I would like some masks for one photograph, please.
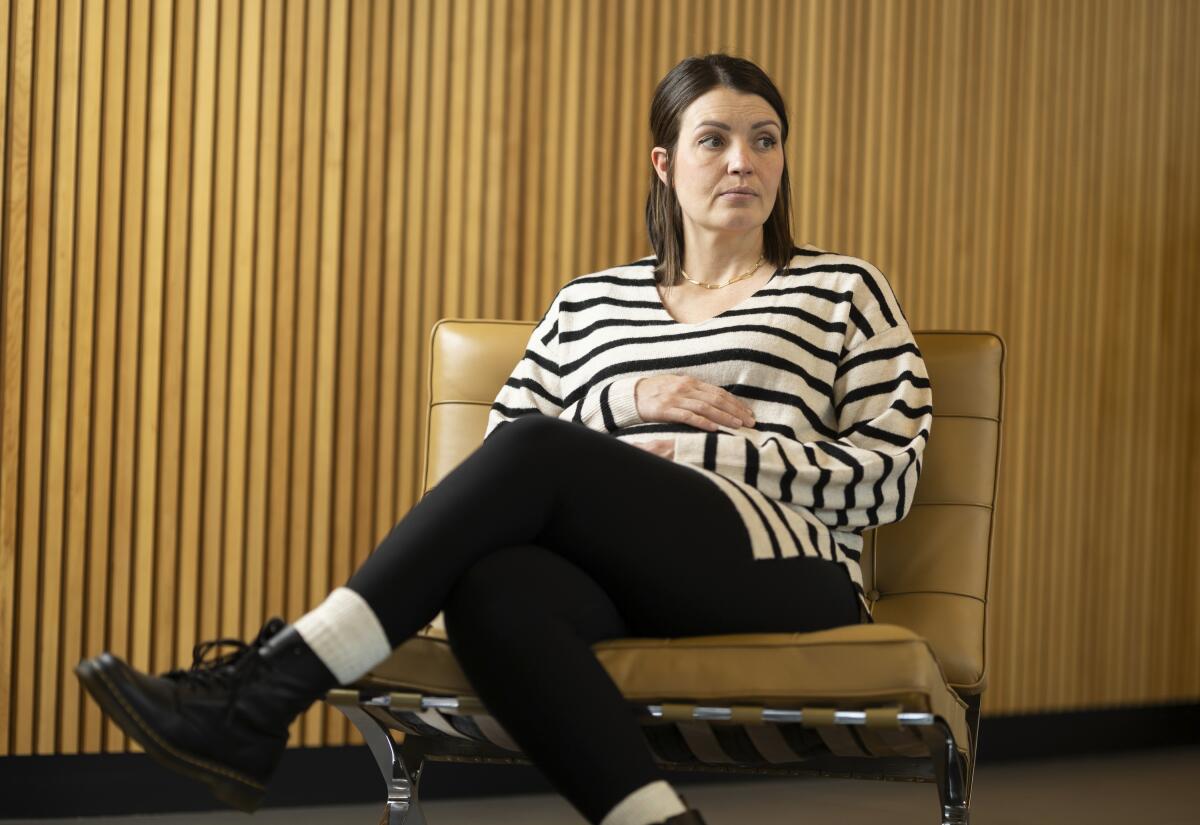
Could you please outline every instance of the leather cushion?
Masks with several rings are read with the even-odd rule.
[[[779,708],[813,705],[846,709],[895,704],[907,710],[932,712],[949,723],[959,744],[968,742],[965,704],[948,685],[928,642],[907,628],[896,625],[874,624],[848,626],[806,634],[739,634],[671,639],[639,638],[609,640],[592,645],[599,660],[629,701],[656,703],[664,701],[704,704],[747,704]],[[391,690],[415,690],[442,695],[473,696],[473,690],[453,656],[443,630],[432,625],[397,648],[393,655],[359,682],[357,687]]]

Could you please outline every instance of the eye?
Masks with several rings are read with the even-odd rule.
[[[758,138],[760,145],[763,149],[770,149],[777,145],[778,141],[773,136],[765,133]]]
[[[721,145],[722,139],[720,135],[716,134],[710,134],[700,139],[699,144],[713,148],[717,148]]]

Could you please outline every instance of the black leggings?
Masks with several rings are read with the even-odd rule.
[[[408,513],[353,576],[348,586],[363,596],[379,618],[393,647],[399,645],[443,612],[451,648],[486,708],[564,797],[594,824],[628,793],[662,777],[630,708],[589,647],[598,640],[626,637],[669,637],[758,632],[805,632],[859,622],[858,597],[843,566],[820,558],[753,559],[746,530],[729,499],[702,474],[582,425],[541,415],[528,415],[504,425],[430,491]]]

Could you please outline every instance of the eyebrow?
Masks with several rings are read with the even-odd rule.
[[[727,124],[719,121],[705,120],[698,124],[695,130],[705,126],[713,126],[728,131],[732,131],[732,128]],[[777,128],[781,128],[778,122],[772,119],[759,121],[751,125],[751,129],[757,129],[764,126],[773,125]]]

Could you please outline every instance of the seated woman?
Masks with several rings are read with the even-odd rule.
[[[903,519],[912,502],[932,421],[931,391],[924,363],[896,298],[882,274],[866,261],[792,243],[784,143],[789,133],[784,101],[767,74],[747,60],[719,54],[684,59],[659,82],[650,110],[653,172],[645,219],[655,256],[576,278],[561,288],[529,338],[528,348],[491,408],[484,442],[407,513],[343,588],[289,626],[276,618],[236,653],[158,677],[137,673],[108,652],[80,663],[77,674],[108,715],[164,765],[207,783],[219,798],[252,811],[282,754],[292,720],[331,688],[358,680],[443,610],[451,647],[486,708],[588,822],[615,825],[702,823],[663,778],[630,707],[590,649],[595,642],[618,637],[814,631],[870,619],[859,567],[863,529]]]

